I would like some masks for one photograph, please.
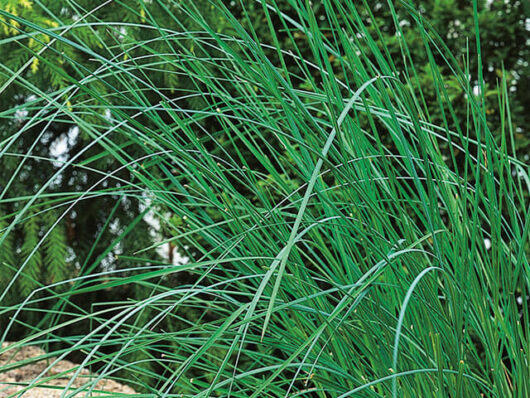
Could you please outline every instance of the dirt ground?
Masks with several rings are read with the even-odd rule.
[[[47,368],[48,364],[57,358],[49,358],[51,359],[34,362],[30,361],[27,365],[6,371],[0,369],[0,398],[6,398],[22,390],[31,381]],[[30,389],[21,396],[24,398],[60,398],[65,386],[69,381],[73,371],[61,377],[45,382],[39,387]],[[17,349],[10,350],[0,355],[0,368],[12,363],[24,360],[29,360],[45,354],[43,350],[34,346],[28,346]],[[95,392],[89,396],[104,396],[113,393],[133,394],[136,392],[132,388],[118,383],[112,380],[103,379],[94,387]],[[70,370],[77,366],[75,363],[65,360],[61,360],[48,372],[42,377],[45,378]],[[73,384],[72,388],[78,388],[93,379],[94,375],[92,375],[84,368]],[[76,398],[85,397],[87,391],[75,395]],[[10,345],[12,343],[3,343],[2,348]]]

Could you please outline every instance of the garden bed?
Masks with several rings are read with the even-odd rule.
[[[20,367],[9,369],[5,371],[0,370],[0,398],[6,398],[22,390],[45,370],[57,358],[53,357],[35,361],[31,360],[46,355],[43,350],[35,346],[24,346],[6,352],[0,355],[0,368],[4,368],[6,365],[24,361],[25,365]],[[60,397],[78,365],[68,360],[61,360],[39,378],[39,387],[32,388],[23,394],[23,398],[51,398]],[[95,386],[90,396],[104,396],[118,393],[129,394],[135,394],[134,390],[113,380],[102,379]],[[73,390],[85,385],[89,385],[98,375],[91,374],[87,369],[83,369],[70,387]],[[87,389],[78,393],[74,397],[86,397]],[[13,343],[3,343],[3,348]]]

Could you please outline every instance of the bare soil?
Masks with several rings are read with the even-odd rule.
[[[6,398],[11,396],[22,390],[45,370],[56,358],[49,358],[41,360],[31,360],[46,354],[43,350],[35,346],[27,346],[10,350],[0,355],[0,369],[7,365],[22,361],[28,362],[23,366],[6,370],[0,370],[0,398]],[[38,385],[23,393],[22,398],[59,398],[79,365],[67,360],[61,360],[54,367],[39,378]],[[96,384],[90,396],[110,396],[114,393],[129,394],[135,394],[134,390],[130,387],[108,379],[103,379]],[[88,370],[83,369],[70,388],[75,389],[91,382],[98,375],[90,374]],[[87,389],[83,392],[76,394],[75,398],[86,397]],[[8,346],[13,343],[3,343],[2,348]],[[45,380],[49,376],[57,376],[49,380]],[[69,372],[64,375],[58,376],[61,372]]]

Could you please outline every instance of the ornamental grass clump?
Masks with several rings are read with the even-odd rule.
[[[82,367],[95,370],[99,376],[73,388],[81,368],[72,369],[64,397],[90,393],[100,378],[117,379],[148,397],[379,397],[530,397],[528,296],[530,292],[528,166],[516,150],[507,79],[500,77],[496,89],[484,85],[477,3],[467,49],[454,55],[423,13],[408,3],[384,4],[394,23],[383,27],[365,2],[325,0],[316,4],[300,1],[212,2],[140,1],[136,9],[116,1],[135,16],[134,20],[107,19],[104,3],[92,10],[68,3],[79,15],[71,24],[55,15],[53,26],[34,22],[10,10],[1,10],[2,23],[15,31],[0,44],[21,48],[29,58],[14,70],[2,65],[2,93],[16,85],[30,94],[18,105],[0,113],[18,127],[0,143],[0,155],[16,163],[9,173],[15,181],[26,162],[55,162],[53,172],[30,192],[13,192],[3,186],[0,204],[17,202],[17,209],[2,216],[0,245],[7,245],[21,226],[53,211],[57,218],[33,240],[16,267],[6,259],[1,266],[9,276],[0,295],[2,341],[22,325],[27,332],[18,345],[43,344],[55,359],[76,355]],[[62,278],[39,280],[33,265],[52,235],[82,202],[108,196],[116,198],[116,208],[108,208],[108,221],[98,227],[95,242],[82,242],[93,250]],[[35,156],[34,151],[51,125],[65,125],[85,143],[69,158]],[[91,176],[83,191],[52,192],[55,182],[74,171]],[[128,198],[142,203],[141,211],[126,224],[113,223],[113,211]],[[30,81],[31,68],[61,75],[61,85],[45,91]],[[145,246],[128,238],[148,217],[158,241]],[[29,295],[5,301],[24,283],[35,283]],[[158,251],[175,248],[186,259],[168,261]],[[106,229],[118,229],[118,237],[100,248]],[[26,135],[34,136],[34,147],[19,147],[16,143]],[[47,383],[45,372],[28,384],[27,389]]]

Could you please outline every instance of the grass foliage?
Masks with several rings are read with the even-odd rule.
[[[391,2],[401,57],[391,56],[381,39],[381,28],[360,17],[363,2],[324,0],[325,21],[316,20],[309,2],[291,0],[289,9],[280,9],[273,0],[257,2],[273,40],[265,43],[244,12],[235,17],[226,1],[210,1],[206,6],[229,26],[221,31],[202,16],[202,7],[192,1],[155,2],[175,20],[172,27],[159,26],[146,5],[138,10],[143,23],[105,23],[118,38],[121,28],[144,29],[145,41],[99,40],[100,48],[90,47],[75,29],[100,26],[94,10],[88,10],[75,24],[44,27],[2,10],[4,21],[21,30],[0,45],[47,36],[44,46],[16,71],[2,66],[3,90],[15,84],[34,93],[23,104],[0,115],[21,125],[17,132],[0,142],[0,157],[14,157],[22,164],[33,156],[31,147],[15,153],[12,148],[20,136],[35,128],[43,133],[52,122],[76,125],[91,141],[81,152],[98,148],[98,155],[79,163],[80,153],[66,160],[34,192],[14,195],[4,186],[1,201],[19,201],[20,210],[1,219],[0,245],[8,245],[17,225],[52,212],[58,216],[41,234],[29,229],[20,267],[14,270],[4,258],[1,273],[9,272],[10,282],[0,294],[2,301],[22,278],[35,281],[31,265],[39,261],[62,218],[81,201],[104,195],[139,198],[168,235],[159,245],[173,244],[191,260],[178,265],[152,261],[145,246],[120,255],[121,267],[114,267],[108,257],[135,225],[122,226],[123,233],[97,260],[91,259],[73,278],[36,281],[39,285],[14,305],[1,305],[0,312],[10,318],[1,328],[3,340],[26,313],[40,312],[40,323],[27,326],[28,336],[17,344],[62,343],[49,353],[62,358],[74,352],[83,353],[82,365],[97,368],[101,377],[122,379],[146,397],[480,397],[530,397],[528,297],[530,293],[528,167],[515,152],[507,86],[501,78],[497,92],[500,125],[492,127],[485,109],[478,22],[466,57],[456,60],[422,14],[407,4],[419,40],[407,44]],[[25,77],[33,64],[46,65],[57,44],[87,56],[91,69],[62,54],[73,70],[64,88],[50,92],[40,90]],[[46,193],[55,180],[71,167],[100,176],[85,192]],[[424,97],[416,63],[408,47],[423,46],[435,92],[435,103]],[[447,90],[443,68],[466,96],[466,118],[459,118]],[[114,303],[97,298],[108,290],[141,292]],[[91,168],[91,162],[106,157],[122,165],[108,170]],[[86,335],[68,335],[68,329],[77,324],[90,325]],[[172,77],[180,88],[156,80],[161,73]],[[90,311],[75,299],[90,296]],[[120,181],[119,188],[105,189],[106,180]],[[134,177],[124,181],[118,172],[127,168]],[[468,70],[471,56],[478,60],[479,70]],[[95,382],[87,380],[83,392],[89,395]],[[27,388],[47,381],[44,374]],[[56,256],[47,253],[45,260],[54,263]],[[64,398],[80,391],[65,389]]]

